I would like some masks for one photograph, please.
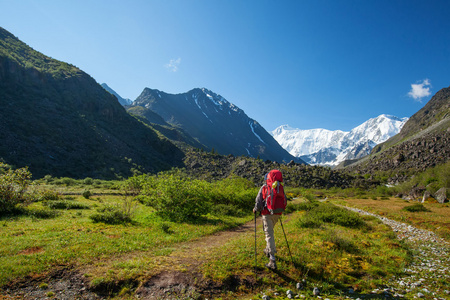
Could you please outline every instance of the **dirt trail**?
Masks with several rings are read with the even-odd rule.
[[[182,296],[182,298],[199,296],[199,292],[210,295],[219,294],[222,290],[222,286],[218,285],[212,281],[204,279],[199,268],[211,257],[210,252],[216,248],[245,233],[254,231],[255,227],[254,220],[231,230],[223,231],[191,241],[177,245],[177,249],[173,251],[170,255],[164,256],[156,257],[154,263],[162,267],[151,270],[155,273],[137,289],[136,294],[141,298],[156,299],[173,299],[177,296]],[[257,219],[257,231],[262,231],[261,219]]]
[[[213,282],[204,279],[199,269],[207,260],[211,251],[229,241],[245,233],[255,231],[255,226],[254,220],[232,229],[219,232],[190,241],[174,245],[168,249],[169,254],[156,256],[152,253],[141,252],[115,256],[97,263],[79,268],[71,268],[66,266],[48,273],[29,277],[19,282],[14,283],[0,292],[0,299],[48,299],[50,291],[55,299],[106,299],[108,294],[112,292],[117,293],[125,286],[135,286],[137,295],[142,299],[172,299],[179,297],[183,298],[200,295],[199,291],[208,294],[217,294],[222,291],[222,287]],[[143,276],[135,281],[123,282],[117,282],[117,286],[98,284],[96,291],[89,288],[89,279],[83,274],[108,274],[108,266],[114,263],[141,260],[146,262],[151,261],[151,265]],[[257,230],[261,238],[262,226],[261,218],[257,218]],[[46,287],[42,289],[42,282],[47,283]]]

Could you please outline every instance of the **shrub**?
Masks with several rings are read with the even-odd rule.
[[[426,208],[426,207],[419,203],[420,204],[416,204],[409,206],[404,207],[403,210],[410,212],[430,212],[430,210]]]
[[[27,189],[30,184],[31,176],[32,176],[27,167],[14,170],[10,168],[5,164],[0,162],[0,216],[6,214],[14,212],[17,204],[24,204],[30,200],[26,193]]]
[[[37,209],[33,208],[35,209],[26,209],[25,211],[26,215],[33,217],[31,218],[45,219],[49,219],[54,218],[60,215],[60,213],[56,211],[47,209]]]
[[[305,197],[308,201],[312,202],[316,200],[316,196],[314,194],[310,193],[309,193],[305,195]]]
[[[82,194],[82,195],[85,199],[89,199],[92,194],[91,193],[89,190],[85,190]]]
[[[297,224],[300,228],[321,228],[324,223],[323,220],[320,219],[314,216],[311,216],[307,217],[305,216],[299,220]]]
[[[43,178],[46,183],[48,184],[52,182],[53,182],[54,178],[50,175],[45,175],[45,177]]]
[[[214,204],[222,204],[230,206],[235,210],[244,210],[253,207],[255,199],[257,194],[257,190],[251,181],[237,176],[231,176],[231,177],[221,180],[211,184],[210,196]]]
[[[288,203],[287,207],[286,208],[286,213],[290,213],[296,211],[309,211],[318,206],[320,202],[316,201],[310,202],[310,201],[308,202],[304,202],[293,204]]]
[[[333,244],[339,250],[341,250],[350,253],[357,254],[360,252],[357,246],[350,240],[346,238],[341,236],[342,235],[338,232],[330,231],[324,236],[324,240],[329,242]]]
[[[215,204],[217,205],[213,205],[211,209],[211,213],[218,216],[241,216],[245,215],[245,212],[243,210],[238,208],[234,206],[223,204]]]
[[[341,208],[331,204],[321,204],[312,209],[303,216],[299,221],[299,227],[316,228],[323,223],[333,223],[344,227],[355,228],[360,228],[366,225],[361,217],[356,213],[343,208]]]
[[[148,182],[153,180],[153,177],[148,175],[137,175],[127,179],[123,184],[123,189],[125,190],[127,194],[132,195],[137,195],[142,191],[144,187]]]
[[[381,196],[387,196],[391,195],[392,192],[390,190],[387,186],[383,185],[378,185],[380,186],[377,186],[375,191],[376,195]]]
[[[141,193],[146,196],[140,199],[148,205],[154,208],[161,217],[172,221],[181,222],[198,219],[210,211],[211,202],[210,201],[209,185],[207,182],[188,178],[179,173],[172,174],[159,174],[155,180],[151,180],[151,186],[147,183]]]
[[[38,193],[37,198],[38,201],[44,201],[55,200],[59,200],[61,199],[61,195],[58,192],[50,190],[43,190]]]
[[[62,184],[63,184],[67,186],[72,186],[76,184],[76,183],[75,179],[66,177],[62,178],[61,179]]]
[[[117,224],[129,223],[132,221],[131,216],[128,215],[119,208],[120,207],[114,206],[106,206],[98,210],[98,211],[99,212],[94,214],[89,217],[94,223],[98,223],[100,222],[108,224],[116,225]]]
[[[84,179],[83,182],[85,185],[92,185],[94,182],[95,181],[91,178],[88,177]]]
[[[172,221],[180,222],[191,221],[195,220],[208,213],[212,213],[216,215],[223,215],[240,216],[245,214],[245,211],[251,211],[257,193],[257,189],[251,181],[240,177],[234,176],[212,183],[203,180],[193,179],[179,171],[170,171],[172,172],[161,173],[156,176],[141,175],[130,178],[125,182],[125,187],[130,195],[139,194],[135,199],[146,205],[153,207],[162,218]]]
[[[64,200],[61,200],[57,201],[50,201],[44,202],[44,205],[52,209],[90,209],[89,205],[88,205],[78,202]]]
[[[170,224],[166,222],[161,222],[159,226],[160,228],[164,233],[171,234],[173,233],[173,231],[170,227]]]

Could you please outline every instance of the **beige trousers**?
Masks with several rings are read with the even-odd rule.
[[[274,227],[281,215],[275,215],[277,214],[272,215],[268,214],[269,215],[262,215],[263,227],[265,235],[266,245],[266,249],[268,249],[271,255],[275,255],[276,251],[275,241],[274,236]]]

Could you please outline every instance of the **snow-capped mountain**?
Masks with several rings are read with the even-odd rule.
[[[182,129],[208,149],[213,149],[221,154],[243,155],[281,162],[287,162],[292,161],[303,162],[291,155],[276,142],[272,135],[267,132],[258,122],[248,117],[243,110],[219,95],[205,88],[197,88],[182,94],[170,94],[154,89],[145,88],[141,94],[128,109],[132,110],[138,108],[143,116],[147,116],[149,112],[159,115],[163,121],[171,125]],[[155,123],[154,117],[150,122]]]
[[[287,125],[280,126],[271,132],[274,137],[282,147],[294,156],[299,157],[308,163],[314,164],[334,166],[345,160],[360,158],[368,154],[376,145],[385,141],[399,132],[408,119],[383,114],[375,118],[372,118],[348,132],[338,130],[334,131],[323,129],[319,129],[303,130],[292,128]]]

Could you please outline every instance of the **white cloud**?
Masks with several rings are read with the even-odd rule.
[[[179,59],[171,59],[169,63],[165,65],[165,68],[169,70],[171,72],[177,72],[178,70],[178,68],[181,62],[181,58],[177,58]]]
[[[424,79],[421,83],[411,84],[411,89],[409,93],[408,92],[408,96],[412,97],[413,99],[417,101],[421,101],[422,98],[427,97],[431,95],[431,90],[430,92],[431,85],[429,79]]]

